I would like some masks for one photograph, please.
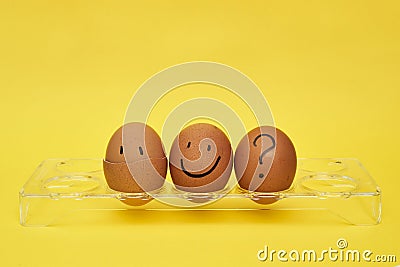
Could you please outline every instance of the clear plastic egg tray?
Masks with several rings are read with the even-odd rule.
[[[288,190],[270,193],[248,192],[236,186],[233,190],[209,193],[191,193],[178,191],[171,185],[167,185],[157,192],[152,192],[153,200],[148,202],[150,196],[145,193],[124,193],[111,190],[106,183],[102,168],[102,159],[49,159],[42,162],[20,191],[20,223],[24,226],[45,226],[63,223],[68,214],[74,211],[106,210],[110,212],[140,210],[213,210],[217,211],[222,210],[296,210],[300,212],[307,210],[326,210],[335,215],[343,221],[355,225],[369,225],[378,224],[381,219],[381,192],[379,187],[357,159],[343,158],[320,159],[300,158],[298,162],[298,168],[293,184]],[[203,205],[188,207],[179,207],[166,204],[162,201],[172,199],[180,203],[210,201]],[[138,206],[125,205],[121,200],[134,199],[145,204]],[[271,204],[259,204],[255,201],[277,200]]]

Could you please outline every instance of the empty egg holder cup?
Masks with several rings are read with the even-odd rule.
[[[20,223],[24,226],[45,226],[64,222],[65,215],[72,211],[105,210],[237,210],[326,210],[333,214],[342,221],[356,225],[369,225],[378,224],[381,219],[381,192],[379,187],[357,159],[345,158],[312,159],[306,158],[299,158],[296,175],[292,185],[288,190],[270,193],[250,192],[236,186],[231,190],[225,189],[217,192],[205,193],[192,193],[180,191],[167,182],[160,190],[151,192],[151,196],[146,193],[125,193],[114,191],[108,187],[103,172],[102,159],[49,159],[42,162],[20,191]],[[196,206],[182,207],[165,204],[163,200],[170,203],[167,199],[176,201],[183,204],[188,201],[201,203],[204,199],[206,204]],[[119,201],[130,199],[143,200],[144,205],[132,206],[127,205]],[[270,204],[260,204],[256,202],[274,202]],[[156,198],[148,202],[152,197]]]

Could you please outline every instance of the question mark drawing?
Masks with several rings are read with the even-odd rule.
[[[260,134],[258,135],[257,135],[253,142],[253,144],[256,148],[257,147],[257,143],[256,145],[257,140],[263,136],[265,136],[269,138],[272,142],[272,145],[263,151],[259,157],[259,164],[262,165],[263,163],[263,157],[269,152],[273,150],[276,146],[276,142],[274,138],[274,137],[269,134]],[[261,173],[259,174],[259,178],[263,178],[265,174]]]

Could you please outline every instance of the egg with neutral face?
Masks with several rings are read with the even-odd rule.
[[[292,142],[286,134],[281,130],[271,126],[260,126],[250,131],[247,135],[242,138],[237,147],[235,152],[234,163],[235,173],[240,187],[246,190],[258,192],[276,192],[288,189],[292,183],[296,172],[297,162],[297,158],[295,148]],[[262,203],[274,202],[267,199],[264,201],[258,201]]]
[[[207,123],[196,123],[188,126],[182,130],[174,140],[171,149],[169,159],[170,172],[172,180],[177,189],[190,192],[212,192],[220,190],[224,188],[229,180],[233,164],[233,155],[231,145],[229,140],[222,130],[215,126]]]
[[[165,154],[163,145],[159,136],[151,127],[145,124],[137,122],[133,122],[121,126],[112,136],[107,147],[105,159],[103,162],[103,167],[106,180],[110,188],[119,192],[132,193],[136,193],[149,192],[161,188],[164,183],[167,171],[167,159]],[[126,203],[132,205],[138,205],[147,203],[146,201],[132,198],[124,201]]]

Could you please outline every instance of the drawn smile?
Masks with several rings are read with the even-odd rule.
[[[216,161],[212,167],[212,168],[205,172],[204,173],[196,174],[191,173],[186,170],[183,163],[183,159],[180,160],[181,166],[181,168],[186,175],[193,178],[201,178],[208,175],[214,171],[214,170],[217,166],[221,158],[219,155]]]

